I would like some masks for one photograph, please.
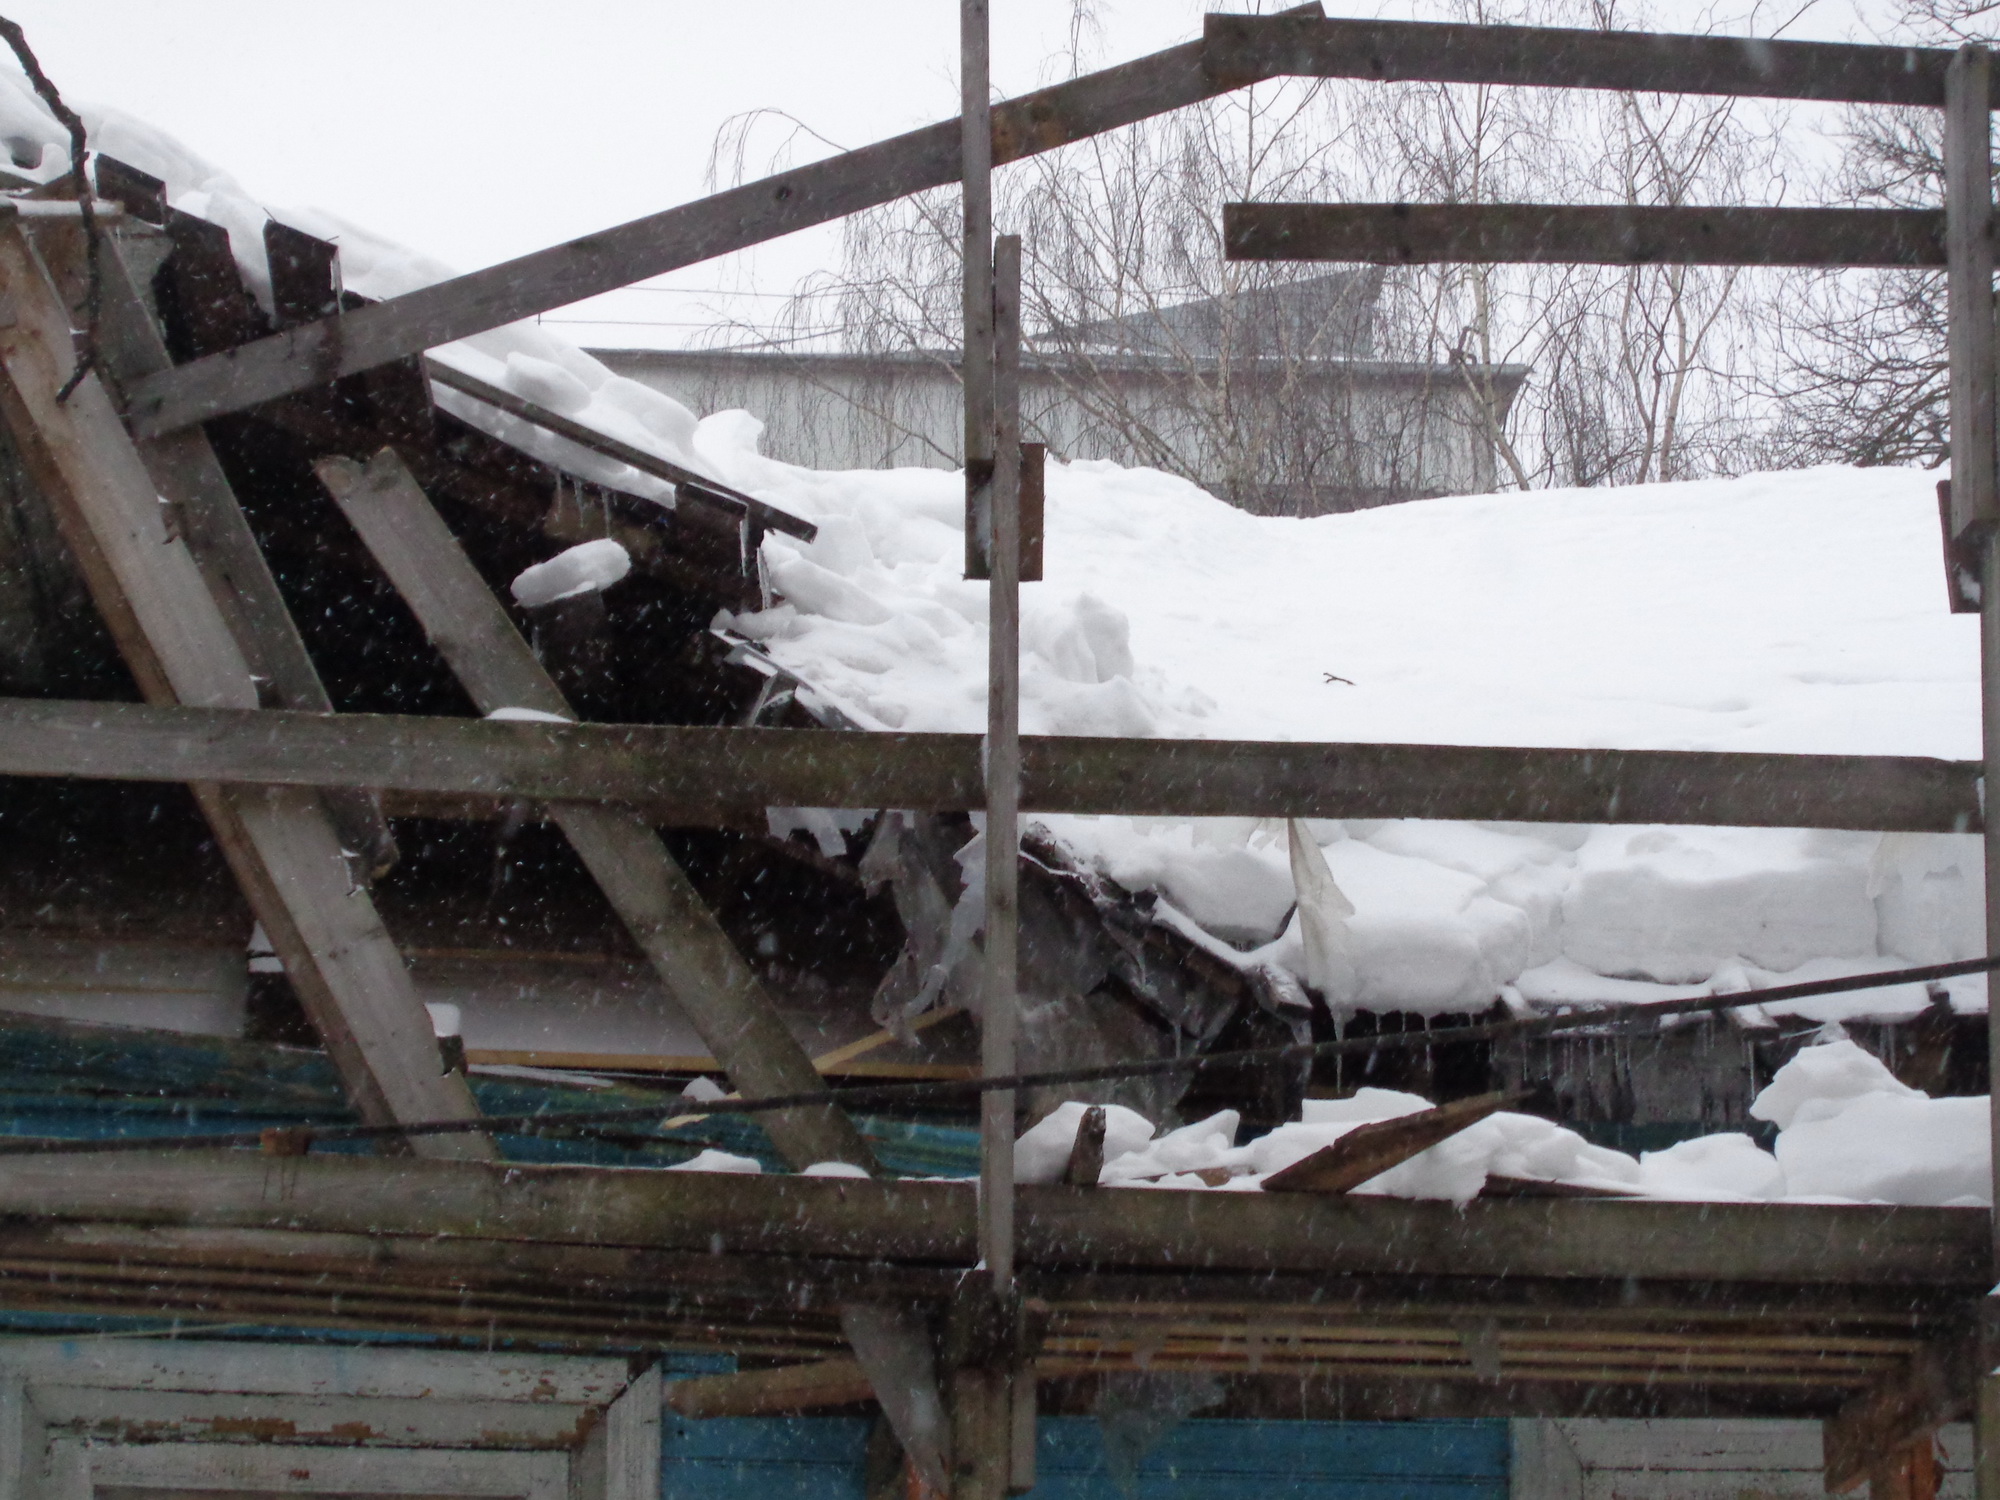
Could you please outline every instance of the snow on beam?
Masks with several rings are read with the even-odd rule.
[[[1283,15],[1263,17],[1231,14],[1206,17],[1205,64],[1219,83],[1247,83],[1273,75],[1557,87],[1862,103],[1942,106],[1950,50],[1711,36]]]
[[[1369,262],[1393,265],[1427,263],[1681,264],[1840,267],[1944,267],[1945,214],[1941,211],[1833,208],[1677,207],[1619,205],[1230,203],[1223,210],[1225,252],[1228,260]]]
[[[485,801],[600,800],[635,804],[660,822],[717,823],[785,806],[965,810],[984,806],[977,735],[591,724],[189,708],[100,702],[0,699],[0,775],[376,788],[394,794],[482,800],[463,814],[485,816]],[[1977,832],[1979,764],[1911,757],[1023,736],[1023,809],[1150,816],[1358,817]]]

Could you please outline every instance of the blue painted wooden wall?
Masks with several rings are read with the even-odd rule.
[[[1123,1493],[1110,1472],[1099,1422],[1091,1418],[1043,1418],[1039,1428],[1037,1500],[1505,1500],[1508,1489],[1508,1428],[1504,1421],[1366,1423],[1188,1420],[1172,1428],[1138,1466],[1136,1493]],[[663,1500],[863,1500],[863,1466],[869,1422],[859,1418],[676,1419],[669,1415],[664,1434]]]

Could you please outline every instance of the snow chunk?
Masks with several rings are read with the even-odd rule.
[[[847,1179],[869,1179],[871,1175],[866,1169],[856,1164],[840,1161],[825,1161],[808,1165],[800,1175],[811,1177]]]
[[[757,1174],[762,1174],[762,1164],[754,1158],[734,1154],[708,1147],[687,1161],[670,1166],[665,1170]]]
[[[627,577],[631,566],[630,555],[618,541],[606,538],[578,544],[548,560],[525,569],[512,582],[511,591],[517,602],[525,608],[538,608],[565,599],[605,589]]]
[[[1870,865],[1878,835],[1841,832],[1683,827],[1596,829],[1576,855],[1576,875],[1564,902],[1563,950],[1570,958],[1597,972],[1673,983],[1700,981],[1739,957],[1768,969],[1789,970],[1814,957],[1875,955],[1878,923],[1870,886]]]
[[[1850,1040],[1840,1039],[1804,1048],[1784,1065],[1750,1105],[1751,1117],[1769,1122],[1786,1132],[1802,1120],[1828,1119],[1854,1100],[1876,1093],[1899,1097],[1925,1097],[1901,1082],[1878,1059]]]
[[[484,717],[490,720],[508,722],[573,723],[573,719],[560,714],[530,708],[514,706],[503,706],[490,711]]]

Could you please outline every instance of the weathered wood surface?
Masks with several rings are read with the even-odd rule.
[[[1929,1343],[1895,1376],[1845,1403],[1823,1426],[1825,1488],[1829,1494],[1847,1492],[1863,1482],[1887,1460],[1919,1444],[1928,1444],[1941,1426],[1962,1418],[1973,1404],[1979,1373],[1974,1339],[1969,1335],[1948,1343]]]
[[[1515,1200],[1454,1205],[1383,1198],[1153,1190],[1122,1192],[1026,1187],[1019,1189],[1018,1258],[1024,1267],[1276,1272],[1414,1277],[1730,1281],[1984,1291],[1988,1214],[1976,1209]],[[716,1257],[810,1257],[964,1267],[973,1259],[977,1194],[974,1184],[692,1173],[347,1157],[270,1158],[246,1151],[77,1157],[10,1157],[0,1164],[0,1214],[166,1227],[272,1229],[683,1251]]]
[[[1950,540],[1964,536],[1970,528],[1996,519],[1995,426],[1995,336],[1992,289],[1995,257],[1991,174],[1991,57],[1983,47],[1966,46],[1954,56],[1948,71],[1944,142],[1950,455],[1952,459]]]
[[[175,527],[190,551],[251,670],[262,684],[259,697],[275,706],[320,714],[334,708],[270,569],[205,433],[193,427],[134,444],[161,498],[172,507]],[[99,357],[113,379],[123,386],[173,366],[170,354],[126,260],[120,236],[108,237],[101,258]],[[358,789],[341,787],[322,796],[346,847],[356,850],[361,874],[378,875],[394,864],[398,854],[377,799]],[[73,304],[80,300],[85,274],[79,234],[42,234],[37,241]]]
[[[959,180],[962,169],[960,121],[956,117],[376,304],[215,354],[141,382],[130,393],[128,417],[135,433],[154,434],[248,407],[611,290]],[[1003,102],[992,108],[993,162],[1002,165],[1215,96],[1250,79],[1220,84],[1203,69],[1204,43],[1196,41]]]
[[[1942,106],[1950,50],[1637,32],[1314,17],[1210,14],[1205,25],[1205,67],[1221,84],[1291,76],[1535,86],[1909,105]]]
[[[1684,264],[1831,267],[1943,267],[1946,263],[1946,215],[1935,210],[1745,207],[1670,207],[1629,205],[1229,203],[1223,209],[1225,255],[1232,260],[1371,262],[1392,265],[1426,263]]]
[[[1343,1194],[1526,1096],[1517,1094],[1494,1093],[1449,1103],[1394,1119],[1358,1125],[1335,1141],[1271,1175],[1263,1182],[1266,1192]]]
[[[672,996],[743,1093],[749,1096],[808,1093],[825,1088],[806,1052],[785,1026],[773,1001],[650,827],[629,811],[600,804],[556,803],[548,810]],[[365,467],[349,460],[327,459],[315,466],[324,484],[482,713],[514,708],[571,718],[574,712],[395,452],[386,449]],[[873,1157],[850,1120],[831,1104],[772,1112],[763,1122],[778,1149],[797,1167],[834,1159],[873,1167]]]
[[[248,664],[184,539],[176,535],[136,446],[128,439],[96,374],[82,380],[66,404],[54,399],[74,361],[67,310],[23,236],[0,234],[0,297],[13,315],[0,328],[0,409],[100,611],[141,689],[155,703],[255,712],[259,701]],[[478,1112],[462,1075],[443,1073],[429,1022],[406,969],[367,893],[352,885],[340,837],[316,791],[303,787],[216,786],[196,781],[192,787],[252,909],[263,925],[364,1119],[472,1119]],[[490,1156],[491,1142],[470,1134],[418,1150],[448,1156]]]
[[[392,793],[514,801],[604,800],[642,808],[661,822],[705,823],[784,805],[966,811],[984,806],[977,736],[834,731],[539,723],[13,699],[0,701],[0,775],[376,787]],[[1979,831],[1978,764],[1909,757],[1023,736],[1023,810],[1160,816],[1381,817],[1606,823],[1661,823],[1945,832]]]
[[[673,1380],[666,1385],[665,1404],[681,1416],[699,1418],[765,1415],[858,1403],[873,1398],[873,1387],[858,1360],[833,1359],[721,1375]]]
[[[432,382],[463,394],[648,475],[676,485],[691,485],[735,505],[760,526],[810,541],[818,534],[815,525],[725,484],[614,438],[434,359],[425,360],[425,372]]]

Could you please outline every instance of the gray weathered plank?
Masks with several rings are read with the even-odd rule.
[[[1468,1277],[1494,1276],[1866,1285],[1984,1292],[1987,1282],[1987,1214],[1979,1209],[1507,1199],[1465,1205],[1374,1197],[1179,1191],[1083,1192],[1057,1186],[1020,1188],[1019,1259],[1024,1267]],[[10,1157],[0,1164],[0,1213],[56,1220],[527,1241],[587,1247],[624,1245],[718,1257],[801,1256],[966,1266],[973,1256],[977,1196],[974,1184],[691,1173],[329,1156],[282,1159],[243,1151],[79,1157]]]
[[[632,813],[599,803],[559,802],[548,810],[676,1001],[745,1095],[798,1094],[825,1088],[806,1051],[785,1027],[773,1002],[651,828]],[[322,481],[482,713],[511,707],[570,718],[571,708],[400,459],[386,449],[365,467],[347,459],[324,459],[315,467]],[[797,1167],[834,1159],[872,1166],[872,1155],[847,1117],[831,1104],[774,1112],[765,1122],[776,1146]]]
[[[2000,479],[1995,476],[1995,339],[1993,289],[1995,254],[1991,173],[1990,55],[1983,47],[1967,46],[1954,57],[1950,70],[1944,138],[1947,266],[1947,327],[1951,477],[1949,493],[1951,540],[1963,537],[1975,526],[1991,526],[2000,510]]]
[[[1927,267],[1945,265],[1945,214],[1934,210],[1744,207],[1669,207],[1622,205],[1230,203],[1223,207],[1225,254],[1231,260],[1374,262],[1383,264],[1454,263],[1699,264],[1744,266]]]
[[[0,235],[0,297],[11,315],[0,328],[0,405],[19,448],[134,676],[152,701],[234,710],[257,710],[251,671],[184,540],[170,534],[152,481],[95,375],[83,380],[66,404],[54,399],[73,362],[67,312],[25,239],[16,232]],[[339,837],[316,792],[306,788],[195,785],[193,789],[252,907],[271,939],[361,1114],[372,1121],[475,1118],[477,1110],[462,1075],[443,1073],[427,1015],[371,900],[351,883]],[[492,1145],[478,1134],[439,1148],[420,1143],[420,1152],[484,1157]]]
[[[137,450],[161,498],[171,506],[177,527],[254,674],[264,682],[260,698],[298,711],[326,713],[334,708],[267,563],[205,434],[196,427],[137,442]],[[107,236],[101,258],[99,357],[114,381],[123,386],[173,366],[171,357],[126,262],[120,235]],[[363,873],[378,875],[394,863],[398,852],[376,799],[349,787],[322,796],[346,847],[356,850]],[[38,234],[37,243],[73,301],[81,296],[84,270],[78,232],[49,229]]]
[[[0,699],[0,775],[374,787],[396,794],[473,799],[464,810],[480,816],[498,801],[602,800],[641,808],[660,823],[725,823],[778,805],[970,811],[984,806],[977,736],[671,726],[570,724],[145,706],[125,703]],[[1024,810],[1165,816],[1398,817],[1475,820],[1851,828],[1876,831],[1979,832],[1978,764],[1913,757],[1023,736]]]
[[[212,355],[139,383],[129,392],[128,418],[135,432],[149,435],[226,414],[636,282],[958,180],[961,170],[960,121],[954,118],[382,302]],[[1203,43],[1192,42],[993,106],[993,162],[1004,164],[1214,96],[1239,84],[1220,84],[1203,71]]]
[[[1205,21],[1206,67],[1221,82],[1292,76],[1536,86],[1931,106],[1942,105],[1949,50],[1635,32],[1362,19],[1211,14]]]

